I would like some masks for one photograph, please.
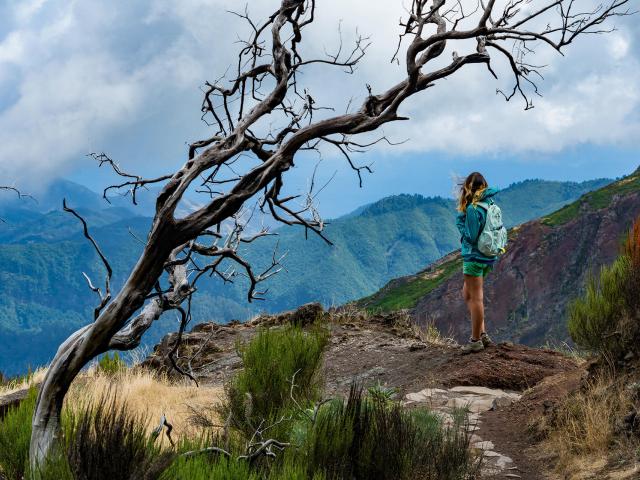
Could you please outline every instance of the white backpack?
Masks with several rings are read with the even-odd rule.
[[[503,224],[501,209],[494,203],[477,202],[477,205],[483,208],[487,211],[485,224],[483,229],[478,238],[478,250],[483,254],[489,257],[494,257],[501,253],[504,253],[507,242],[507,231]]]

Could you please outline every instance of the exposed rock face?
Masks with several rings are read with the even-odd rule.
[[[562,340],[568,337],[566,329],[566,312],[569,302],[582,292],[589,272],[597,272],[601,265],[610,264],[618,254],[622,239],[632,223],[640,214],[640,191],[635,186],[640,176],[640,171],[620,181],[616,187],[621,193],[607,197],[608,205],[594,210],[592,203],[603,199],[588,199],[573,206],[574,210],[560,222],[551,222],[547,219],[529,222],[512,231],[508,250],[485,281],[486,324],[488,329],[498,340],[509,340],[530,345],[544,344],[546,340]],[[455,338],[462,339],[469,336],[469,323],[466,307],[461,297],[462,273],[459,269],[419,300],[411,313],[419,324],[433,323],[444,333],[450,332]],[[430,270],[437,270],[439,264],[452,261],[450,256],[433,265]]]

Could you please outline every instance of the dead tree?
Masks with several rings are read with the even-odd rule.
[[[221,242],[221,225],[237,216],[248,202],[259,199],[261,209],[287,225],[297,224],[322,236],[322,222],[308,200],[296,207],[294,197],[283,194],[284,178],[299,152],[327,145],[338,150],[359,175],[364,168],[353,163],[351,152],[366,146],[353,138],[359,134],[373,132],[386,123],[407,119],[398,112],[405,99],[435,86],[468,65],[483,67],[495,78],[494,62],[505,62],[514,81],[513,90],[502,93],[507,100],[520,96],[528,109],[532,106],[530,98],[537,94],[536,81],[540,79],[539,68],[529,61],[537,48],[550,48],[559,52],[583,35],[608,32],[611,17],[629,14],[626,0],[609,0],[592,10],[585,10],[583,0],[481,0],[470,10],[466,1],[414,0],[402,25],[402,32],[394,60],[406,67],[405,79],[378,94],[369,86],[364,103],[357,109],[339,115],[318,107],[310,93],[300,88],[299,73],[312,63],[351,71],[364,56],[369,41],[364,37],[357,38],[353,47],[323,58],[306,58],[300,47],[305,29],[314,22],[315,0],[282,0],[273,14],[263,23],[255,23],[246,12],[237,14],[248,22],[251,37],[243,42],[231,77],[205,84],[202,112],[215,134],[190,145],[186,162],[176,171],[154,179],[127,174],[106,156],[97,157],[123,178],[122,182],[109,188],[129,192],[135,202],[137,190],[151,184],[164,184],[157,197],[155,216],[144,249],[120,291],[111,292],[108,273],[104,291],[89,283],[100,299],[92,322],[69,337],[59,348],[41,387],[34,416],[30,455],[33,464],[43,460],[58,435],[63,401],[71,382],[89,361],[108,350],[129,350],[138,345],[143,334],[165,311],[176,310],[185,322],[189,311],[184,308],[196,286],[187,274],[190,268],[206,259],[208,263],[197,267],[198,279],[206,274],[226,276],[221,270],[224,260],[236,262],[250,280],[248,299],[257,297],[255,286],[265,277],[255,273],[233,245],[245,240],[234,234],[227,245]],[[210,195],[205,205],[180,219],[175,211],[188,188],[200,188]],[[165,271],[169,282],[162,286]],[[109,273],[108,261],[100,254]],[[86,226],[85,237],[92,239]]]

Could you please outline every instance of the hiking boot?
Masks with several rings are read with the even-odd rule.
[[[492,346],[494,346],[494,342],[492,340],[486,332],[483,332],[481,335],[480,339],[482,343],[485,348]]]
[[[484,350],[484,345],[482,341],[483,340],[475,340],[471,339],[467,344],[461,347],[461,349],[463,354],[476,353],[481,351]]]

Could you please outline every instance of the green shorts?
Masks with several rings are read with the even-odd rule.
[[[470,262],[464,261],[463,264],[463,274],[476,277],[486,277],[493,269],[493,265],[478,262],[468,261]]]

